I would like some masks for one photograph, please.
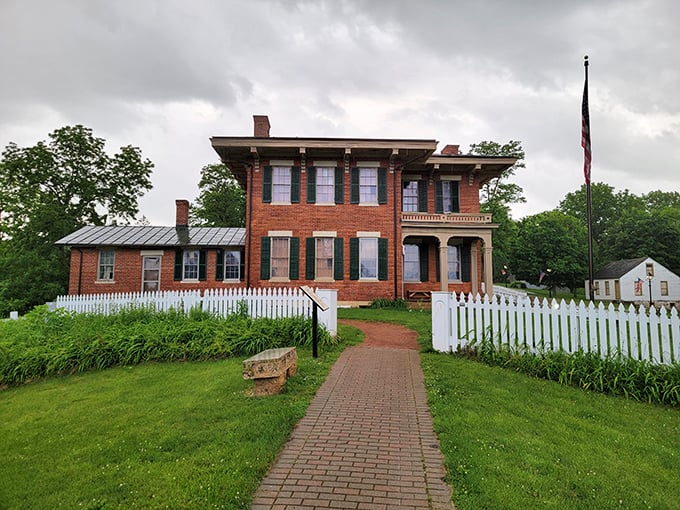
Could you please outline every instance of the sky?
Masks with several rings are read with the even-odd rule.
[[[680,191],[680,3],[674,0],[456,0],[342,0],[332,1],[240,0],[0,0],[0,149],[11,142],[31,147],[62,126],[83,124],[104,140],[110,155],[126,145],[137,146],[155,165],[152,176],[153,189],[140,200],[140,211],[152,225],[173,225],[175,198],[196,199],[201,167],[220,161],[210,144],[210,136],[253,136],[253,115],[269,115],[272,136],[437,139],[439,151],[447,144],[459,144],[463,152],[478,142],[520,140],[526,154],[525,167],[512,180],[523,188],[526,201],[511,208],[514,219],[556,208],[567,193],[578,190],[584,181],[581,141],[581,104],[584,80],[583,55],[589,55],[589,85],[592,149],[592,179],[638,195],[654,190]]]

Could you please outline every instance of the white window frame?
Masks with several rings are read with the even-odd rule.
[[[97,272],[97,281],[104,282],[113,282],[115,275],[115,250],[103,249],[99,251],[98,265]],[[111,255],[111,261],[104,260],[104,256],[108,256]]]
[[[142,254],[142,292],[150,291],[145,288],[145,283],[150,282],[157,283],[157,287],[155,291],[160,291],[161,278],[162,260],[162,255],[150,255]],[[146,271],[153,271],[157,270],[153,268],[147,269],[146,266],[146,259],[158,258],[158,262],[158,276],[157,280],[150,280],[146,278]]]
[[[660,281],[660,295],[663,296],[668,296],[669,294],[669,288],[668,281]]]
[[[378,191],[378,168],[373,168],[359,167],[359,204],[365,204],[374,205],[378,204],[378,199],[377,195]]]
[[[199,281],[200,252],[200,250],[183,250],[182,269],[182,281]],[[193,276],[194,270],[195,266],[195,276]]]
[[[449,282],[457,281],[461,281],[462,276],[461,273],[461,263],[460,256],[461,252],[460,245],[448,245],[447,259],[448,265],[447,269],[448,279]]]
[[[316,169],[316,204],[335,204],[335,167],[319,166]]]
[[[272,237],[271,240],[270,265],[271,279],[288,280],[290,272],[290,237]],[[280,256],[276,253],[276,245],[280,245],[283,246],[285,243],[285,249],[281,248],[282,252],[285,251],[285,257]],[[280,267],[275,261],[285,265],[285,267]]]
[[[224,280],[233,281],[239,281],[241,277],[241,259],[242,255],[241,250],[237,249],[234,250],[230,249],[225,249],[223,254],[224,266]],[[229,257],[235,254],[235,262],[230,262]],[[234,272],[233,271],[235,267],[236,276],[230,276],[230,272]]]
[[[291,204],[291,193],[292,171],[290,166],[272,166],[272,203],[279,204]]]
[[[418,212],[419,199],[418,186],[418,181],[411,180],[409,181],[404,181],[404,185],[402,187],[402,212]]]
[[[363,238],[359,238],[359,280],[369,280],[374,281],[378,279],[378,238],[361,237]],[[372,268],[369,266],[373,266],[375,272],[368,272]]]
[[[413,244],[404,244],[404,254],[403,269],[404,281],[409,282],[420,282],[421,277],[420,272],[420,246]]]
[[[328,280],[332,280],[334,276],[334,245],[335,239],[331,237],[315,237],[315,279]],[[324,243],[330,251],[330,256],[327,254],[323,256],[323,251]]]

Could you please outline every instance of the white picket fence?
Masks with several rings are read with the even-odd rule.
[[[59,296],[55,302],[55,307],[79,313],[93,313],[110,314],[124,308],[135,307],[151,307],[160,311],[166,311],[170,309],[183,310],[187,312],[193,308],[198,308],[216,315],[226,316],[239,311],[244,306],[250,317],[256,318],[261,317],[275,318],[301,316],[312,317],[312,301],[299,288],[271,288],[249,289],[238,289],[208,289],[203,292],[196,290],[80,295]],[[329,305],[329,309],[325,312],[318,310],[319,323],[324,325],[331,334],[335,335],[337,331],[337,291],[329,289],[316,289],[315,293]]]
[[[664,363],[680,362],[680,319],[676,309],[649,309],[599,304],[541,299],[496,297],[492,298],[443,292],[432,292],[432,332],[434,349],[443,352],[454,351],[489,339],[497,346],[505,346],[522,352],[539,353],[549,351],[563,351],[570,354],[579,351],[597,353],[602,357],[625,357],[659,364]]]

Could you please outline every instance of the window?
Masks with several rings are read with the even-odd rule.
[[[377,193],[378,176],[376,168],[359,168],[359,184],[360,196],[359,203],[364,204],[378,204]]]
[[[143,256],[142,292],[156,291],[160,290],[160,280],[161,256]]]
[[[316,186],[316,203],[331,204],[335,202],[335,193],[334,189],[335,175],[335,168],[327,167],[317,167]]]
[[[272,201],[278,203],[291,203],[291,171],[290,167],[277,167],[272,167]]]
[[[435,181],[435,213],[457,213],[460,211],[459,200],[459,182],[451,180]]]
[[[114,272],[115,250],[101,250],[99,253],[98,280],[112,281],[114,277]]]
[[[374,238],[359,238],[359,253],[360,275],[360,279],[374,279],[378,277],[378,239]]]
[[[448,280],[451,281],[460,280],[461,278],[460,246],[448,246]]]
[[[288,278],[289,276],[289,238],[271,238],[271,277]]]
[[[183,265],[182,280],[198,280],[199,274],[199,250],[185,250],[183,254]]]
[[[315,274],[316,278],[333,278],[333,268],[334,238],[315,238]]]
[[[609,281],[605,281],[605,296],[609,296],[610,294],[610,283]]]
[[[405,212],[416,212],[420,209],[418,208],[419,202],[418,185],[418,181],[405,181],[403,184],[403,193],[402,200],[403,198],[402,210]]]
[[[410,244],[406,244],[404,247],[404,281],[420,281],[420,248],[418,245]]]
[[[642,296],[643,294],[643,285],[644,281],[640,278],[638,278],[634,283],[634,292],[635,296]]]
[[[454,184],[450,181],[443,181],[442,184],[443,213],[448,213],[457,212],[453,207],[452,184]]]
[[[668,282],[669,281],[660,281],[660,292],[662,296],[667,296],[669,295]]]
[[[224,279],[229,280],[239,280],[241,276],[240,274],[241,260],[241,252],[238,250],[225,250],[224,255]]]

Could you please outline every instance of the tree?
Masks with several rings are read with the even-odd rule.
[[[513,262],[511,269],[516,276],[531,282],[538,283],[541,273],[547,273],[550,268],[550,279],[548,283],[552,285],[567,286],[573,289],[581,285],[587,274],[586,251],[587,228],[575,218],[559,211],[548,211],[523,218],[518,224],[518,232],[513,251]]]
[[[493,206],[500,206],[508,208],[510,204],[517,203],[522,203],[526,201],[523,195],[523,189],[518,185],[513,183],[507,182],[508,178],[514,175],[516,170],[521,168],[525,168],[524,160],[525,154],[520,141],[511,140],[503,145],[494,141],[483,141],[479,143],[470,145],[469,155],[474,155],[504,157],[510,157],[517,158],[517,162],[513,165],[501,173],[499,177],[490,180],[483,185],[480,191],[480,202],[484,211]]]
[[[191,224],[199,226],[226,227],[243,227],[245,223],[246,200],[244,191],[239,185],[228,168],[223,164],[211,164],[203,167],[201,171],[201,178],[199,184],[200,193],[195,203],[191,208]]]
[[[128,222],[138,214],[138,198],[151,187],[150,175],[153,164],[147,159],[143,159],[139,149],[131,146],[123,147],[111,157],[104,150],[105,140],[94,136],[91,129],[78,125],[57,129],[49,135],[50,142],[42,141],[31,147],[20,148],[13,142],[4,149],[0,163],[0,202],[2,237],[0,248],[0,314],[5,314],[12,309],[23,312],[36,305],[52,299],[67,289],[69,254],[63,247],[53,245],[56,240],[87,224],[98,225],[116,222]]]

